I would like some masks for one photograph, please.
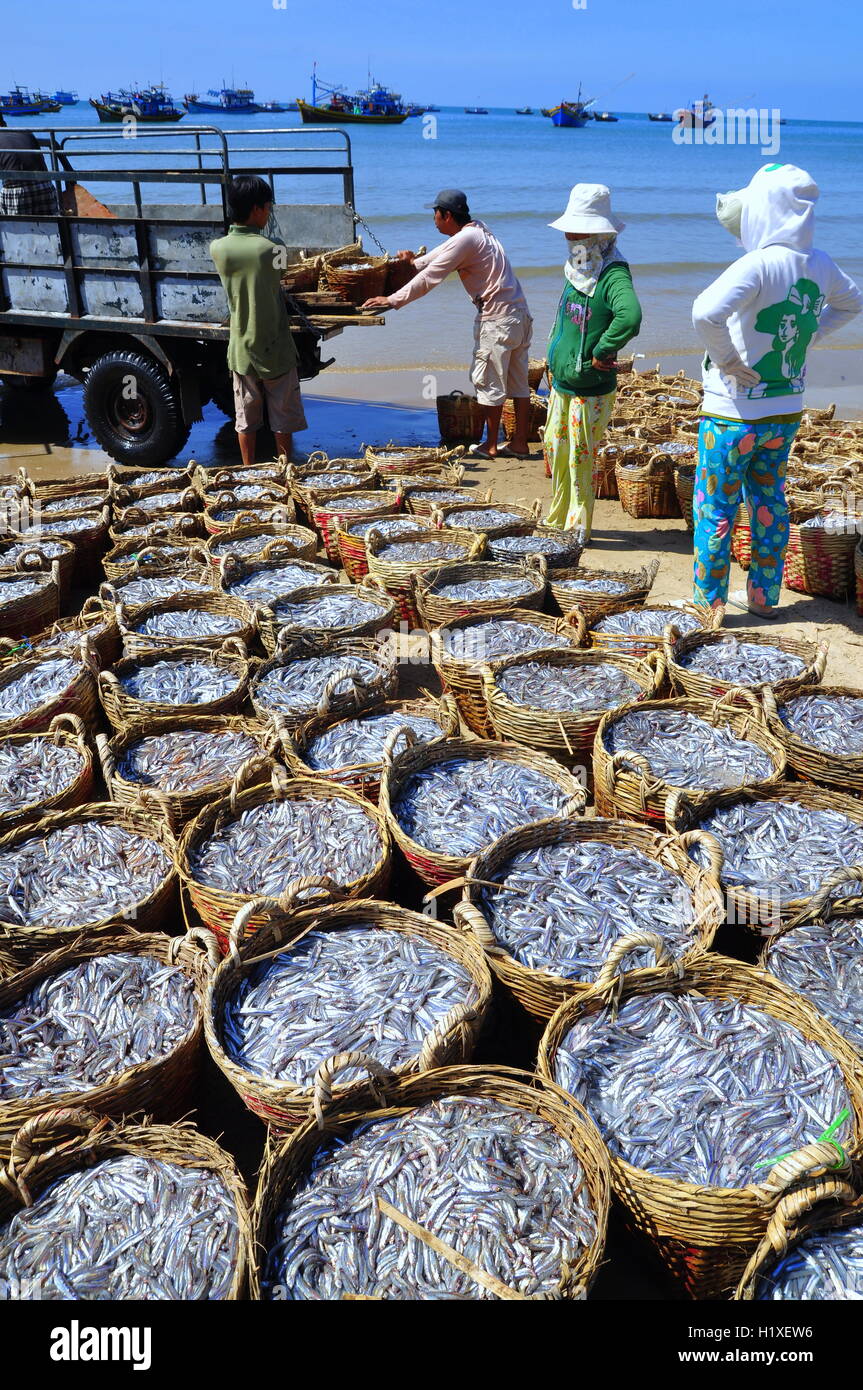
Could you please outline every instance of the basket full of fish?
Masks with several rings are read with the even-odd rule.
[[[452,696],[446,695],[439,701],[428,695],[414,700],[382,702],[351,716],[325,714],[313,718],[282,740],[285,761],[293,774],[300,776],[320,775],[352,789],[373,802],[378,801],[385,745],[393,731],[409,729],[420,744],[436,743],[456,736],[459,728],[458,711]],[[396,740],[393,751],[396,756],[408,746],[406,737]]]
[[[0,736],[0,831],[7,832],[22,821],[31,820],[47,812],[83,804],[89,799],[94,779],[94,758],[87,740],[85,727],[77,716],[68,713],[55,716],[48,731]]]
[[[771,730],[785,748],[789,765],[798,777],[843,793],[863,794],[863,692],[853,687],[819,686],[815,689],[805,687],[784,693],[764,691],[764,703]]]
[[[76,550],[72,542],[56,536],[40,537],[36,540],[27,540],[26,536],[18,535],[0,539],[0,574],[6,576],[19,575],[23,572],[42,572],[50,574],[55,578],[61,604],[65,601],[72,583],[75,568]]]
[[[863,1201],[847,1177],[826,1175],[818,1182],[779,1201],[763,1239],[749,1261],[733,1298],[738,1301],[859,1301],[863,1296]]]
[[[144,496],[168,489],[180,489],[193,485],[193,475],[196,465],[193,459],[185,467],[170,469],[159,468],[153,469],[137,466],[131,467],[120,465],[113,461],[109,462],[107,469],[109,497],[113,500],[120,489],[127,488],[135,495]]]
[[[311,462],[303,466],[289,468],[288,481],[292,497],[311,522],[316,507],[332,496],[353,491],[376,491],[377,480],[374,473],[362,459],[355,459],[328,460],[326,464]]]
[[[131,927],[140,932],[162,930],[171,920],[176,907],[175,841],[166,824],[149,811],[107,803],[91,803],[41,815],[38,820],[22,823],[0,836],[0,948],[25,964],[72,941],[82,932],[92,937]]]
[[[322,540],[328,559],[334,563],[339,564],[338,532],[346,522],[358,519],[376,519],[397,515],[401,510],[400,498],[388,490],[372,489],[337,493],[312,506],[311,520]]]
[[[83,634],[77,635],[72,651],[36,651],[32,656],[10,661],[0,668],[0,735],[47,730],[56,715],[70,713],[76,715],[87,728],[94,723],[98,703],[96,695],[96,676],[98,670],[94,656]]]
[[[595,736],[593,762],[597,813],[664,824],[668,797],[683,788],[691,805],[705,804],[718,793],[731,793],[744,789],[755,796],[781,782],[787,764],[784,750],[768,729],[763,707],[750,692],[734,690],[716,700],[678,699],[627,704],[604,715]],[[745,693],[751,702],[743,708],[738,704]]]
[[[319,642],[329,642],[336,639],[373,637],[393,627],[396,615],[396,603],[369,577],[359,585],[338,584],[297,589],[291,595],[258,610],[259,635],[268,656],[276,655],[281,645],[303,637]]]
[[[204,532],[210,539],[221,537],[247,526],[270,526],[288,532],[296,522],[296,508],[292,497],[275,499],[261,497],[243,502],[232,493],[226,492],[208,499],[208,504],[202,515]]]
[[[316,1082],[317,1119],[306,1120],[265,1162],[254,1210],[254,1236],[262,1255],[252,1292],[266,1300],[315,1301],[351,1297],[405,1300],[456,1299],[583,1299],[592,1285],[603,1255],[609,1199],[608,1159],[593,1123],[559,1088],[526,1073],[505,1068],[456,1066],[395,1078],[370,1058],[348,1053],[321,1067]],[[329,1101],[334,1077],[347,1066],[368,1068],[379,1097],[375,1110],[345,1112]]]
[[[255,637],[256,621],[254,609],[244,601],[211,589],[205,594],[186,593],[175,597],[152,601],[129,613],[121,603],[117,607],[117,621],[123,641],[124,657],[136,657],[155,650],[166,651],[179,645],[193,645],[209,648],[219,648],[226,639],[230,638],[248,645]]]
[[[490,539],[503,536],[514,530],[523,531],[538,522],[542,504],[537,500],[529,507],[512,503],[485,503],[472,500],[466,503],[459,502],[454,505],[435,506],[431,514],[432,524],[439,528],[472,531],[483,534]]]
[[[328,584],[335,584],[338,580],[337,572],[329,566],[279,555],[275,558],[250,560],[228,553],[222,557],[216,572],[221,589],[230,597],[242,600],[254,608],[272,605],[287,598],[298,590]]]
[[[218,590],[218,573],[211,567],[192,564],[182,567],[172,564],[165,567],[148,567],[143,572],[136,566],[120,580],[103,582],[99,590],[99,598],[116,613],[118,604],[122,605],[126,622],[134,620],[140,610],[152,603],[188,595],[205,596]]]
[[[373,529],[381,537],[391,540],[415,537],[427,529],[427,522],[421,518],[408,516],[399,512],[377,518],[342,516],[336,523],[336,537],[340,561],[352,583],[359,583],[370,573],[365,539]]]
[[[84,937],[48,954],[0,984],[0,1052],[3,1062],[0,1086],[0,1161],[6,1162],[14,1135],[32,1117],[61,1105],[78,1105],[116,1118],[142,1111],[166,1119],[178,1118],[188,1105],[200,1066],[204,990],[219,958],[214,936],[196,929],[185,937],[129,931],[96,938]]]
[[[466,452],[462,446],[448,448],[444,446],[406,446],[391,441],[383,447],[367,446],[363,452],[365,462],[383,482],[391,478],[395,479],[405,476],[422,476],[433,474],[448,477],[450,481],[460,481],[464,468],[457,462]]]
[[[189,1124],[164,1125],[111,1122],[84,1109],[58,1107],[27,1121],[13,1138],[8,1164],[0,1173],[0,1278],[15,1297],[57,1301],[234,1300],[244,1297],[253,1258],[247,1192],[231,1155]]]
[[[96,738],[104,781],[111,800],[118,804],[148,808],[163,816],[172,831],[177,832],[209,802],[227,794],[235,777],[241,772],[266,783],[270,780],[278,738],[273,728],[241,716],[188,716],[180,722],[176,717],[156,720],[141,727],[131,726],[110,741],[101,733]]]
[[[482,667],[492,661],[521,653],[538,653],[555,649],[573,649],[581,644],[581,631],[566,619],[556,618],[527,609],[515,608],[498,615],[480,614],[454,620],[432,634],[432,660],[444,688],[453,694],[462,717],[471,730],[483,738],[494,737],[485,701]]]
[[[502,613],[515,608],[538,611],[542,609],[546,591],[546,569],[543,557],[538,557],[539,563],[506,564],[499,562],[477,561],[449,564],[418,574],[414,586],[416,607],[421,623],[428,630],[445,625],[462,617]]]
[[[399,616],[412,629],[421,625],[416,603],[415,590],[416,581],[426,571],[452,561],[472,562],[482,554],[485,546],[485,534],[464,530],[433,528],[406,536],[388,537],[380,535],[376,528],[372,528],[365,537],[369,582],[373,582],[396,603]]]
[[[173,567],[184,568],[194,563],[209,563],[209,557],[200,545],[190,539],[169,540],[163,537],[156,536],[145,544],[135,537],[117,543],[103,556],[102,563],[106,581],[110,583],[121,581],[135,573],[157,570],[167,570]]]
[[[248,524],[238,525],[210,537],[203,548],[209,563],[218,566],[225,557],[231,555],[250,562],[280,558],[315,561],[319,546],[318,536],[311,529],[293,523],[282,525],[254,521]]]
[[[610,1153],[613,1188],[635,1229],[642,1233],[691,1298],[721,1297],[732,1291],[763,1235],[779,1198],[835,1167],[848,1172],[860,1154],[863,1098],[863,1065],[854,1051],[812,1005],[761,970],[718,956],[707,956],[675,968],[658,943],[658,968],[619,974],[621,961],[645,936],[619,940],[591,990],[562,1004],[550,1021],[540,1045],[538,1069],[576,1097],[596,1122]]]
[[[258,719],[272,721],[282,730],[295,730],[313,717],[327,718],[365,709],[383,700],[394,699],[398,685],[398,671],[395,646],[368,639],[337,639],[323,644],[309,637],[282,643],[277,655],[259,666],[251,683],[250,699]]]
[[[626,609],[636,607],[646,602],[659,569],[659,559],[655,560],[640,571],[615,571],[577,566],[570,569],[556,569],[550,577],[549,590],[552,598],[562,613],[567,614],[576,609],[589,621]]]
[[[49,627],[18,642],[11,639],[0,639],[0,662],[14,661],[63,653],[77,654],[81,652],[81,640],[86,636],[88,645],[100,668],[110,665],[120,657],[121,643],[115,613],[107,610],[95,594],[85,599],[81,608],[75,615],[56,621]]]
[[[717,630],[723,625],[724,613],[721,608],[712,609],[686,601],[677,606],[658,604],[651,605],[641,604],[588,620],[589,637],[592,645],[634,656],[645,656],[652,650],[662,648],[665,630],[670,626],[676,629],[679,635]]]
[[[219,649],[194,645],[178,645],[165,650],[151,650],[139,656],[123,659],[99,675],[99,693],[104,713],[114,730],[121,732],[130,726],[139,726],[160,718],[179,720],[192,716],[236,713],[244,705],[249,686],[249,666],[244,644],[227,638]]]
[[[25,553],[19,566],[14,573],[0,572],[0,635],[29,635],[37,632],[57,619],[59,615],[60,591],[60,571],[56,561],[45,562],[31,551]]]
[[[585,540],[584,529],[579,527],[568,530],[534,524],[509,531],[505,534],[491,537],[488,542],[487,558],[508,563],[518,563],[535,556],[543,556],[550,570],[576,567],[579,563]]]
[[[492,980],[481,949],[472,938],[419,914],[371,899],[285,912],[277,899],[255,899],[239,912],[230,932],[230,951],[217,970],[207,997],[206,1038],[211,1056],[248,1107],[268,1124],[289,1130],[310,1117],[316,1071],[334,1055],[361,1051],[398,1076],[468,1061],[491,998]],[[345,1070],[332,1098],[339,1107],[354,1109],[374,1103],[362,1068],[359,1078]],[[271,914],[267,925],[245,939],[245,921],[264,910]]]
[[[199,918],[216,934],[222,950],[227,951],[231,926],[239,909],[255,898],[278,898],[295,883],[309,881],[351,898],[382,895],[389,882],[391,854],[390,838],[383,815],[376,807],[349,789],[319,777],[288,779],[280,767],[274,767],[270,785],[245,786],[238,775],[228,796],[208,804],[185,829],[177,847],[177,866],[183,890]],[[267,920],[264,912],[256,912],[246,923],[247,934],[256,931]]]
[[[665,836],[632,821],[557,820],[523,827],[506,833],[473,859],[466,873],[462,901],[453,908],[456,923],[473,934],[485,950],[492,971],[532,1017],[543,1023],[569,998],[585,993],[595,982],[613,946],[624,937],[657,933],[671,959],[686,962],[708,951],[724,918],[724,899],[717,875],[721,866],[717,855],[707,870],[696,867],[686,851],[691,839]],[[651,949],[646,945],[633,953],[632,970],[652,965]]]
[[[724,694],[734,686],[750,688],[770,686],[778,698],[821,682],[824,673],[828,651],[826,642],[818,644],[757,631],[737,630],[733,632],[693,632],[676,638],[667,630],[663,639],[667,669],[675,691],[692,698],[714,698]]]
[[[518,745],[453,739],[440,744],[418,744],[408,730],[400,736],[411,745],[402,753],[392,756],[398,732],[391,733],[384,751],[384,773],[379,802],[394,840],[412,869],[428,885],[441,886],[462,875],[472,858],[509,829],[549,818],[581,815],[586,803],[586,795],[576,778],[553,759]]]

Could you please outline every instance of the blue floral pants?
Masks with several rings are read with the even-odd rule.
[[[786,465],[799,422],[738,422],[706,417],[700,423],[698,461],[694,489],[694,593],[696,602],[711,605],[727,600],[730,569],[731,528],[742,496],[748,508],[752,535],[752,555],[747,584],[749,600],[764,608],[778,605],[789,532],[788,511],[784,493]]]

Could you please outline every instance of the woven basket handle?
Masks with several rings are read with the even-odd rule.
[[[324,1061],[317,1069],[313,1085],[313,1112],[319,1129],[323,1130],[326,1125],[326,1114],[332,1103],[332,1093],[335,1077],[339,1071],[354,1067],[363,1067],[369,1074],[369,1083],[373,1094],[379,1105],[386,1105],[385,1087],[396,1082],[395,1074],[385,1067],[375,1058],[360,1051],[350,1051],[337,1054]]]
[[[846,883],[863,882],[863,866],[843,866],[828,877],[817,892],[810,898],[808,903],[787,925],[787,930],[800,925],[804,922],[814,922],[820,920],[828,906],[833,889]]]
[[[409,725],[391,730],[385,741],[382,758],[382,767],[388,771],[392,768],[395,756],[394,751],[395,745],[401,737],[405,738],[408,748],[414,747],[418,742],[415,731]]]
[[[851,1163],[838,1144],[828,1141],[816,1141],[798,1149],[781,1160],[772,1167],[761,1186],[767,1201],[784,1192],[805,1177],[825,1169],[846,1174],[851,1171]]]
[[[31,572],[43,571],[52,567],[44,553],[35,545],[20,553],[15,566],[16,571]]]
[[[336,670],[326,683],[320,697],[317,708],[318,715],[325,716],[331,712],[331,700],[337,688],[342,682],[347,681],[351,682],[353,694],[358,702],[362,699],[362,683],[352,668],[347,665]]]
[[[382,580],[378,577],[373,575],[367,574],[356,587],[359,594],[363,589],[370,590],[375,595],[384,597],[390,602],[390,597]]]
[[[651,670],[653,679],[652,685],[649,689],[649,698],[653,698],[664,682],[667,669],[667,657],[660,649],[655,648],[642,658],[643,663]]]
[[[682,833],[675,837],[680,847],[687,851],[692,844],[701,844],[708,855],[709,863],[708,873],[715,881],[717,887],[721,889],[721,878],[724,865],[724,852],[718,840],[709,832],[699,829],[693,829]]]
[[[238,637],[226,637],[218,650],[227,655],[233,655],[238,656],[245,660],[248,655],[247,649],[245,643]]]
[[[437,701],[437,709],[445,729],[449,728],[455,733],[458,729],[459,716],[457,703],[451,693],[445,692]]]
[[[548,577],[548,561],[546,556],[540,552],[535,552],[527,555],[522,562],[522,567],[529,572],[536,571],[538,575],[543,581],[547,581]]]
[[[116,761],[110,748],[108,738],[102,731],[96,734],[96,745],[102,772],[109,798],[114,801],[113,780],[116,774]]]
[[[83,1136],[90,1142],[98,1130],[106,1128],[109,1123],[108,1117],[100,1117],[83,1108],[59,1107],[32,1117],[23,1124],[11,1140],[9,1157],[6,1168],[0,1175],[0,1183],[19,1197],[25,1206],[32,1206],[32,1199],[25,1180],[32,1161],[42,1154],[47,1155]],[[58,1131],[68,1133],[65,1141],[58,1137]]]
[[[100,618],[105,616],[104,606],[96,595],[91,595],[84,601],[79,614],[80,619],[92,615],[98,615]]]
[[[720,715],[727,711],[736,712],[743,703],[748,707],[747,714],[753,718],[758,724],[764,725],[766,721],[765,711],[762,702],[753,691],[743,685],[733,685],[711,703],[710,717],[712,722],[716,723]]]
[[[59,737],[68,732],[73,734],[78,744],[80,751],[85,751],[87,746],[85,725],[79,716],[70,711],[57,714],[51,721],[49,728],[50,735],[58,742]]]
[[[320,464],[325,465],[329,463],[329,455],[324,451],[319,449],[313,451],[308,455],[305,467],[314,467]]]
[[[136,525],[145,524],[149,525],[152,519],[146,511],[139,507],[133,506],[129,506],[123,511],[122,518],[124,526],[128,524]]]
[[[417,1071],[424,1072],[445,1064],[452,1033],[473,1023],[477,1018],[477,1010],[464,1002],[459,1002],[445,1015],[437,1023],[425,1039],[417,1060]]]
[[[820,684],[823,678],[826,667],[829,649],[829,643],[823,640],[819,645],[812,668],[812,673],[815,683]]]
[[[575,606],[564,619],[561,628],[562,632],[566,632],[567,628],[575,629],[576,646],[583,647],[587,644],[587,637],[588,633],[587,624],[584,614]]]
[[[235,507],[239,505],[239,500],[236,494],[230,489],[225,489],[214,496],[210,504],[211,509],[216,508]]]
[[[692,812],[692,803],[686,796],[682,789],[678,788],[671,791],[665,801],[664,813],[666,828],[669,834],[676,836],[681,833],[678,827],[679,823],[688,821]]]
[[[649,783],[653,778],[652,770],[646,758],[641,754],[631,750],[620,750],[611,755],[608,766],[608,772],[611,794],[615,793],[618,777],[622,771],[633,773]]]
[[[725,613],[725,604],[718,604],[712,611],[711,615],[708,622],[707,630],[716,631],[720,629],[724,623]]]
[[[500,951],[499,945],[484,916],[478,907],[473,903],[462,901],[453,907],[453,916],[456,926],[460,929],[471,933],[478,941],[485,951],[490,952]],[[471,882],[468,874],[467,882]]]
[[[658,968],[669,967],[674,964],[664,941],[655,933],[645,931],[630,933],[619,938],[611,947],[604,963],[596,977],[593,987],[598,991],[609,991],[622,984],[624,972],[619,971],[619,967],[626,956],[636,950],[651,946],[655,954],[655,963]]]
[[[849,1207],[855,1203],[857,1194],[852,1186],[840,1180],[828,1179],[799,1190],[788,1193],[780,1199],[768,1223],[764,1236],[749,1261],[733,1297],[735,1301],[753,1301],[758,1287],[758,1276],[765,1264],[784,1257],[791,1242],[797,1238],[802,1218],[814,1208],[829,1201]]]
[[[252,785],[252,779],[263,771],[262,764],[266,761],[260,754],[248,758],[240,765],[231,782],[229,793],[229,798],[231,813],[235,815],[237,808],[237,800],[241,792]]]
[[[212,476],[212,481],[215,487],[230,487],[237,481],[234,472],[230,469],[218,469]]]
[[[587,802],[587,791],[583,788],[578,788],[575,792],[570,795],[562,811],[557,814],[561,817],[573,817],[582,815],[585,810]]]
[[[172,961],[176,960],[183,947],[200,947],[206,955],[208,966],[214,970],[220,963],[222,959],[217,939],[214,933],[205,928],[196,926],[188,929],[184,936],[171,938],[170,954]]]
[[[766,717],[769,722],[775,722],[779,720],[778,708],[773,687],[766,683],[762,688],[761,695]]]

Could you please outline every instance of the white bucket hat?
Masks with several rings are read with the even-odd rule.
[[[601,184],[578,183],[571,190],[567,206],[562,216],[548,225],[556,230],[575,233],[603,233],[614,234],[623,230],[626,224],[612,215],[609,187]]]

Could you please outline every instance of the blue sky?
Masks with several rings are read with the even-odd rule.
[[[0,66],[0,90],[14,81],[33,86],[74,85],[83,97],[133,81],[144,82],[162,77],[176,95],[233,80],[251,84],[262,98],[307,95],[313,58],[322,77],[352,85],[363,82],[368,58],[374,73],[414,101],[484,105],[548,104],[575,94],[579,81],[610,110],[670,109],[708,91],[719,106],[778,106],[788,118],[862,119],[859,68],[863,39],[863,10],[850,0],[823,0],[814,8],[782,0],[725,0],[711,6],[684,0],[587,0],[585,9],[568,0],[435,0],[428,6],[385,0],[363,5],[351,0],[142,0],[125,5],[115,0],[43,0],[5,8]]]

